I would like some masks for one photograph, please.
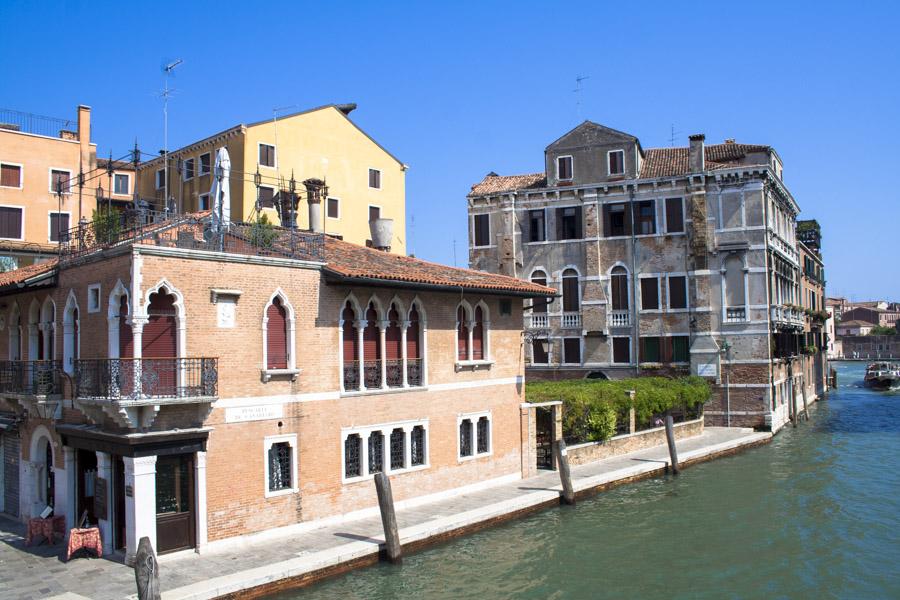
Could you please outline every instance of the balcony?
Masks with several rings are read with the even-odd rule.
[[[727,307],[725,311],[725,323],[744,323],[747,319],[747,314],[746,307],[741,306],[739,307]]]
[[[387,386],[391,388],[398,388],[403,386],[403,363],[402,359],[391,359],[385,361],[386,376]]]
[[[773,305],[771,308],[771,321],[777,327],[802,329],[805,325],[805,314],[801,309],[789,306]]]
[[[567,329],[581,329],[581,313],[577,312],[563,312],[561,319],[561,327]]]
[[[359,361],[349,361],[345,360],[343,364],[343,389],[346,391],[358,391],[360,386],[359,369]]]
[[[63,389],[62,382],[62,370],[60,361],[47,360],[43,361],[0,361],[0,394],[22,406],[25,410],[36,417],[49,419],[59,417]]]
[[[387,389],[419,387],[424,385],[423,358],[407,358],[404,365],[404,359],[390,359],[384,360],[384,380]],[[343,392],[373,391],[386,389],[382,385],[382,360],[363,361],[363,388],[360,387],[360,361],[344,361],[343,365]],[[406,382],[403,381],[405,368]]]
[[[609,312],[608,323],[608,327],[629,327],[631,323],[631,315],[629,310],[613,310]]]
[[[412,387],[418,387],[423,385],[424,378],[423,377],[423,362],[421,358],[414,359],[407,359],[407,384]]]
[[[774,235],[769,236],[769,240],[770,246],[774,248],[791,261],[796,264],[799,264],[799,253],[797,249],[783,239],[776,233],[770,229]]]
[[[546,313],[533,313],[526,316],[526,328],[531,329],[549,329],[549,315]]]
[[[161,405],[167,405],[213,403],[217,398],[218,367],[216,358],[120,358],[116,359],[88,359],[75,361],[75,398],[96,421],[97,414],[91,415],[90,408],[97,408],[126,428],[149,427]]]

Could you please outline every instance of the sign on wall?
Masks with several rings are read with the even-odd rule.
[[[283,404],[270,404],[268,405],[262,405],[242,407],[226,408],[226,423],[230,423],[274,419],[283,418]]]
[[[697,375],[703,377],[717,378],[718,372],[716,363],[710,363],[706,364],[697,364]]]

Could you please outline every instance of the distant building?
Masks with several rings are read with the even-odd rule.
[[[836,307],[832,305],[826,305],[826,311],[829,315],[825,325],[825,332],[827,343],[827,348],[826,355],[828,360],[836,359],[842,356],[842,343],[836,332],[836,322],[835,313]]]
[[[885,336],[877,335],[848,335],[839,339],[842,345],[841,357],[848,359],[900,359],[900,336],[896,335]]]
[[[860,320],[846,320],[839,323],[836,328],[837,334],[839,336],[861,336],[868,335],[876,325],[872,323]]]
[[[892,310],[888,310],[888,303],[878,303],[883,304],[886,308],[862,306],[857,306],[844,311],[841,318],[848,321],[855,320],[867,322],[882,327],[895,327],[900,317],[900,311]]]

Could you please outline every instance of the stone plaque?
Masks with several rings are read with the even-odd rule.
[[[236,297],[232,296],[219,296],[217,303],[217,326],[220,328],[234,328],[236,319]]]
[[[707,377],[716,378],[718,373],[717,369],[717,365],[714,363],[710,363],[708,364],[699,364],[697,367],[697,375],[701,377]]]
[[[242,407],[226,408],[226,423],[230,423],[274,419],[283,418],[283,404],[270,404],[268,405],[262,405]]]
[[[94,513],[97,519],[108,520],[107,501],[108,496],[107,491],[107,480],[99,477],[95,479],[94,499]]]

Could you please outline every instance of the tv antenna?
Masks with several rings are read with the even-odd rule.
[[[670,146],[674,148],[677,137],[681,132],[681,131],[676,130],[674,124],[670,124]]]
[[[168,155],[168,104],[169,98],[173,95],[176,90],[169,88],[169,78],[172,74],[175,68],[184,62],[182,59],[177,59],[166,64],[163,68],[165,74],[164,79],[165,79],[164,90],[162,94],[164,102],[164,178],[164,206],[166,211],[168,211],[169,200],[168,187],[169,178],[168,171],[169,162]]]
[[[576,94],[576,106],[577,114],[579,122],[583,119],[582,114],[581,106],[582,102],[582,95],[583,89],[582,82],[585,80],[590,78],[590,76],[584,76],[580,74],[575,77],[576,84],[576,88],[572,92]]]
[[[276,153],[278,148],[277,129],[277,116],[279,112],[281,112],[298,107],[298,104],[292,104],[284,106],[280,107],[275,107],[272,109],[273,115],[273,120],[274,138],[276,149]]]

